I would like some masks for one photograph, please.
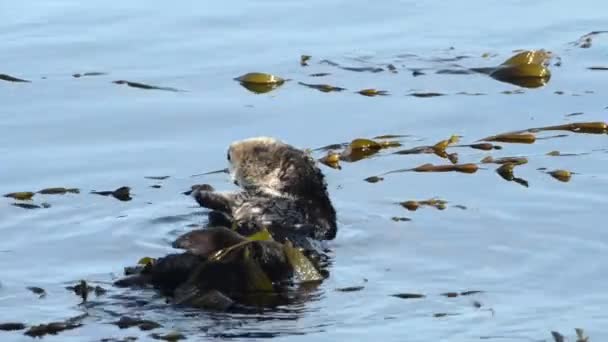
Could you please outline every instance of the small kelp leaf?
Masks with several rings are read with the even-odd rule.
[[[350,287],[339,288],[335,289],[335,290],[339,292],[355,292],[363,290],[366,287],[362,286],[352,286]]]
[[[404,222],[411,221],[412,219],[405,217],[400,217],[394,216],[396,217],[391,217],[391,220],[395,222]]]
[[[53,195],[58,194],[56,195],[71,193],[76,194],[80,193],[80,189],[75,188],[53,187],[55,188],[46,188],[38,191],[39,194]]]
[[[286,81],[283,78],[270,74],[258,72],[252,72],[240,76],[234,79],[240,82],[246,84],[282,84]]]
[[[415,299],[422,298],[426,297],[426,296],[422,294],[406,293],[401,293],[397,294],[393,294],[390,296],[403,299]]]
[[[292,267],[294,271],[294,275],[302,282],[314,282],[323,280],[322,276],[306,256],[298,249],[293,247],[293,245],[288,241],[283,245],[284,252]]]
[[[544,86],[550,78],[551,74],[548,68],[541,65],[531,64],[529,65],[521,65],[504,67],[500,67],[490,74],[491,77],[497,80],[513,84],[527,88],[536,88]]]
[[[372,176],[364,179],[364,181],[368,182],[369,183],[376,183],[384,180],[384,178],[382,177],[376,176]]]
[[[22,323],[14,322],[9,322],[7,323],[0,323],[0,331],[11,331],[22,330],[26,328],[26,325]]]
[[[536,140],[536,136],[534,134],[528,133],[516,134],[518,133],[504,133],[506,134],[501,134],[480,139],[482,141],[498,142],[513,143],[533,144]]]
[[[431,199],[427,200],[423,200],[419,201],[412,200],[398,203],[400,204],[400,205],[410,211],[414,211],[418,209],[419,207],[424,206],[429,206],[434,207],[439,210],[443,210],[447,208],[446,207],[447,201],[439,199]]]
[[[432,147],[436,154],[443,155],[445,155],[447,147],[456,144],[459,140],[459,136],[453,135],[449,138],[450,139],[440,141],[434,145]]]
[[[298,84],[314,89],[324,92],[337,92],[347,90],[344,88],[338,87],[327,84],[310,84],[302,82],[298,82]]]
[[[129,201],[132,199],[130,195],[130,187],[124,186],[112,191],[91,191],[91,194],[95,194],[105,196],[110,196],[110,195],[121,201]]]
[[[434,92],[414,92],[407,95],[410,96],[421,98],[427,98],[434,97],[445,96],[446,94]]]
[[[186,339],[186,336],[178,332],[170,332],[168,333],[163,335],[156,333],[154,333],[149,336],[153,338],[153,339],[167,341],[172,342]]]
[[[168,91],[177,92],[184,91],[182,90],[170,87],[163,87],[146,84],[142,83],[123,80],[116,80],[118,81],[113,81],[112,83],[121,85],[124,84],[130,87],[149,90],[161,90]]]
[[[121,329],[125,329],[133,327],[138,327],[141,331],[146,331],[162,327],[159,323],[149,320],[145,320],[137,318],[126,316],[122,316],[119,320],[111,323],[117,326]]]
[[[301,55],[300,60],[300,65],[303,66],[308,66],[308,62],[311,58],[311,56],[309,55]]]
[[[382,145],[374,140],[366,139],[354,139],[341,154],[341,160],[352,162],[360,160],[375,154],[382,149]]]
[[[452,172],[452,171],[471,174],[477,172],[478,166],[472,163],[451,165],[435,165],[428,163],[414,168],[409,170],[416,172]]]
[[[488,163],[501,164],[508,164],[521,165],[526,164],[528,163],[528,159],[524,157],[504,157],[496,159],[490,156],[487,156],[481,160],[481,163],[488,164]]]
[[[245,270],[249,288],[251,292],[272,292],[274,289],[272,282],[268,276],[264,271],[258,262],[254,260],[250,257],[250,251],[249,249],[250,245],[242,247],[245,248],[243,255],[243,264],[246,265]]]
[[[35,294],[39,296],[39,298],[43,298],[46,297],[46,292],[43,288],[34,286],[29,286],[31,287],[27,287],[28,290]]]
[[[340,163],[340,154],[332,151],[328,151],[327,155],[317,160],[321,163],[329,167],[340,170],[341,168],[339,161]]]
[[[107,75],[107,73],[103,72],[87,72],[83,73],[76,73],[72,75],[74,78],[78,78],[88,76],[98,76]]]
[[[50,208],[51,206],[50,204],[46,203],[41,203],[41,205],[39,205],[28,203],[12,203],[12,205],[23,209],[33,209]]]
[[[510,163],[504,163],[498,168],[497,168],[496,172],[504,179],[508,181],[513,181],[523,186],[528,187],[529,185],[528,181],[525,180],[514,176],[514,171],[513,171],[515,166],[519,165],[520,164]]]
[[[495,145],[490,143],[475,143],[477,144],[461,145],[456,145],[453,147],[469,147],[475,149],[487,151],[494,150],[499,150],[503,148],[499,145]]]
[[[154,180],[164,180],[169,178],[171,176],[146,176],[143,178],[147,179]]]
[[[252,241],[272,241],[274,240],[271,233],[265,228],[253,234],[248,236],[247,239],[251,240]]]
[[[555,170],[547,172],[550,175],[554,178],[562,182],[569,182],[571,178],[572,174],[572,172],[565,170],[557,169],[559,170]]]
[[[32,197],[36,194],[33,192],[12,192],[14,193],[9,193],[4,195],[4,197],[16,199],[14,200],[32,200]]]
[[[256,94],[262,94],[267,93],[277,88],[283,84],[281,83],[270,83],[266,84],[262,83],[245,83],[241,82],[240,84],[245,88],[250,91]]]
[[[573,123],[561,125],[553,126],[549,126],[530,129],[530,130],[535,131],[542,131],[563,130],[572,131],[570,132],[579,133],[602,134],[608,133],[608,123],[604,122],[579,122],[577,123]]]
[[[379,96],[384,96],[389,95],[388,91],[383,90],[379,90],[371,88],[367,88],[369,89],[364,89],[357,92],[358,93],[362,95],[370,97]]]
[[[10,75],[4,74],[0,74],[0,80],[11,82],[30,83],[31,81],[14,77]]]
[[[331,73],[323,72],[321,73],[315,73],[308,75],[311,77],[322,77],[331,75]]]
[[[67,330],[75,329],[82,326],[82,323],[68,322],[54,322],[46,324],[42,324],[30,327],[24,334],[31,337],[40,337],[44,336],[48,334],[52,335],[56,335],[60,332]]]

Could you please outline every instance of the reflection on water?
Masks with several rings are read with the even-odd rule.
[[[551,330],[575,340],[574,328],[583,328],[593,342],[608,338],[605,284],[608,233],[601,226],[606,199],[606,104],[603,92],[606,43],[602,28],[607,18],[600,5],[542,1],[521,6],[514,4],[387,2],[370,7],[368,2],[331,3],[239,2],[232,4],[138,4],[65,1],[60,4],[15,2],[2,6],[0,91],[3,95],[0,116],[0,194],[31,193],[31,198],[0,197],[0,286],[0,323],[23,322],[28,326],[65,320],[87,313],[82,326],[50,337],[64,341],[96,340],[178,332],[193,338],[275,338],[333,340],[355,339],[468,341],[481,338],[511,340],[551,340]],[[352,154],[351,162],[323,168],[339,217],[339,236],[329,244],[332,251],[331,276],[312,291],[293,291],[293,302],[268,311],[213,313],[172,307],[153,290],[134,291],[110,286],[124,270],[143,256],[158,257],[174,252],[169,241],[205,221],[206,212],[181,193],[195,183],[210,183],[220,191],[234,188],[224,173],[189,176],[225,167],[225,150],[231,141],[257,135],[273,135],[302,148],[329,147],[312,152],[317,159],[344,150],[353,139],[389,136],[404,145],[399,148]],[[549,49],[556,58],[546,67],[552,74],[532,78],[505,76],[503,64],[520,49]],[[456,172],[406,172],[373,178],[388,171],[427,166],[474,164],[479,168],[473,175]],[[248,83],[245,91],[235,77],[258,69],[289,81],[279,84]],[[122,330],[112,323],[127,315],[157,322],[163,327],[147,331],[136,327]],[[83,300],[67,287],[84,280],[109,292]],[[399,202],[447,200],[447,210],[406,210]],[[461,141],[439,154],[427,148],[455,134]],[[480,289],[481,295],[451,297],[438,294]],[[23,330],[0,332],[3,340],[20,340]],[[522,156],[529,162],[519,165],[496,162]],[[402,299],[393,294],[425,294],[423,298]],[[490,144],[476,139],[504,134]],[[80,189],[79,193],[55,194],[60,189]],[[44,289],[43,299],[27,287]],[[386,96],[368,96],[376,91],[386,91]],[[493,162],[479,163],[490,155]],[[457,205],[466,210],[448,210]]]

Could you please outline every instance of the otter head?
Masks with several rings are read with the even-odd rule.
[[[230,175],[235,184],[247,190],[260,190],[268,192],[281,192],[281,182],[279,178],[283,161],[282,150],[290,148],[286,144],[276,139],[268,137],[255,137],[234,142],[230,145],[227,153]]]
[[[236,184],[247,191],[261,192],[272,195],[285,196],[298,200],[300,204],[314,209],[318,217],[328,228],[330,239],[335,235],[336,223],[335,211],[330,201],[324,177],[321,171],[317,166],[314,159],[305,152],[274,138],[266,137],[255,137],[231,143],[227,155],[231,177]]]

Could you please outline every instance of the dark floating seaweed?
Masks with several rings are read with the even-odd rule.
[[[26,325],[22,323],[14,322],[9,322],[7,323],[0,323],[0,331],[11,331],[22,330],[26,328]]]
[[[47,203],[43,203],[40,205],[33,204],[29,203],[12,203],[12,205],[20,208],[27,209],[35,209],[50,208],[51,206],[51,205]]]
[[[101,72],[87,72],[83,73],[76,73],[72,75],[72,77],[77,78],[88,76],[99,76],[106,75],[109,73]]]
[[[60,195],[70,193],[76,194],[80,193],[80,189],[75,188],[53,187],[55,188],[46,188],[38,191],[37,193],[41,194],[50,195]]]
[[[519,178],[514,176],[514,174],[513,170],[515,166],[520,164],[508,163],[504,163],[498,168],[497,168],[496,172],[504,179],[508,181],[512,181],[517,183],[525,187],[529,187],[529,183],[525,179]]]
[[[324,92],[338,92],[346,90],[346,88],[343,88],[330,85],[326,84],[310,84],[302,82],[298,82],[298,84],[305,86],[309,88],[318,90]]]
[[[397,294],[394,294],[390,296],[403,299],[415,299],[422,298],[426,297],[426,296],[422,294],[406,293],[401,293]]]
[[[46,297],[46,292],[43,288],[39,287],[31,286],[26,288],[31,291],[33,293],[39,296],[39,298],[43,298]]]
[[[154,90],[160,90],[176,92],[182,92],[183,90],[178,89],[170,87],[163,87],[145,84],[142,83],[123,80],[119,80],[115,81],[111,82],[117,84],[123,85],[121,84],[126,84],[127,86],[141,89]]]
[[[164,180],[169,178],[171,176],[146,176],[143,178],[154,180]]]
[[[308,75],[311,77],[322,77],[331,75],[331,73],[324,72],[322,73],[315,73]]]
[[[271,91],[277,88],[286,82],[287,80],[277,76],[270,74],[259,72],[251,72],[237,77],[233,79],[238,81],[243,87],[252,92],[258,94],[266,93]]]
[[[78,328],[84,325],[80,322],[89,315],[88,314],[84,314],[66,320],[62,322],[53,322],[46,324],[42,324],[30,327],[24,334],[28,336],[35,337],[40,337],[44,336],[48,334],[52,335],[56,335],[60,332],[67,330],[70,330]]]
[[[186,336],[180,333],[176,332],[171,332],[163,335],[157,333],[153,333],[149,336],[153,338],[153,339],[160,340],[169,341],[171,342],[186,339]]]
[[[308,62],[311,58],[311,56],[309,55],[301,55],[300,61],[300,65],[303,66],[308,66]]]
[[[608,67],[600,66],[591,66],[593,67],[589,67],[586,69],[597,71],[608,71]]]
[[[441,96],[445,96],[447,94],[432,92],[416,92],[408,94],[408,96],[412,96],[422,98],[437,97]]]
[[[34,192],[26,191],[21,191],[23,192],[18,192],[8,193],[4,195],[3,196],[3,197],[12,198],[16,200],[20,200],[22,201],[27,200],[31,200],[32,198],[35,194]]]
[[[110,195],[117,199],[121,201],[129,201],[132,199],[130,195],[130,187],[124,186],[112,191],[91,191],[91,194],[95,194],[105,196],[110,196]]]
[[[0,74],[0,80],[2,80],[10,82],[16,82],[27,83],[31,83],[31,81],[23,79],[22,79],[5,74]]]
[[[319,62],[322,64],[327,64],[344,70],[356,72],[367,72],[378,73],[384,71],[384,69],[379,67],[349,67],[343,66],[338,63],[326,59]]]
[[[131,317],[127,316],[122,316],[119,320],[111,323],[117,326],[121,329],[125,329],[133,327],[138,327],[141,331],[146,331],[162,327],[159,323],[149,320],[145,320]]]
[[[362,286],[350,286],[352,287],[337,288],[336,291],[341,292],[355,292],[363,290],[366,287]]]
[[[370,97],[379,96],[385,96],[389,95],[388,91],[384,90],[380,90],[369,88],[368,89],[364,89],[356,92],[357,93],[366,96]]]
[[[608,31],[602,30],[598,31],[593,31],[586,34],[582,36],[576,41],[575,42],[571,42],[571,44],[577,46],[581,48],[590,48],[592,45],[593,38],[598,35],[608,33]]]

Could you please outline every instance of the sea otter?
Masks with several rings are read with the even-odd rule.
[[[278,241],[305,236],[318,240],[332,240],[337,234],[336,213],[328,195],[326,182],[314,159],[305,152],[276,139],[268,137],[255,137],[231,143],[227,153],[230,175],[235,184],[242,188],[240,192],[228,193],[216,192],[209,186],[195,186],[191,194],[201,206],[214,210],[209,216],[210,225],[232,225],[240,234],[249,235],[266,227]]]
[[[189,192],[200,205],[213,210],[209,215],[209,227],[189,232],[181,236],[173,243],[173,247],[185,249],[185,253],[168,255],[145,267],[140,273],[117,281],[116,286],[141,286],[152,285],[166,295],[172,297],[174,303],[200,307],[226,309],[240,303],[258,303],[261,298],[271,299],[271,303],[278,304],[287,297],[277,296],[294,275],[304,275],[320,281],[318,252],[310,241],[334,239],[337,231],[336,212],[329,198],[323,174],[309,154],[274,138],[257,137],[234,142],[230,145],[227,156],[231,178],[242,189],[237,192],[217,192],[209,185],[194,186]],[[252,241],[246,237],[263,229],[267,229],[272,237],[271,241]],[[310,260],[303,255],[316,256]]]

